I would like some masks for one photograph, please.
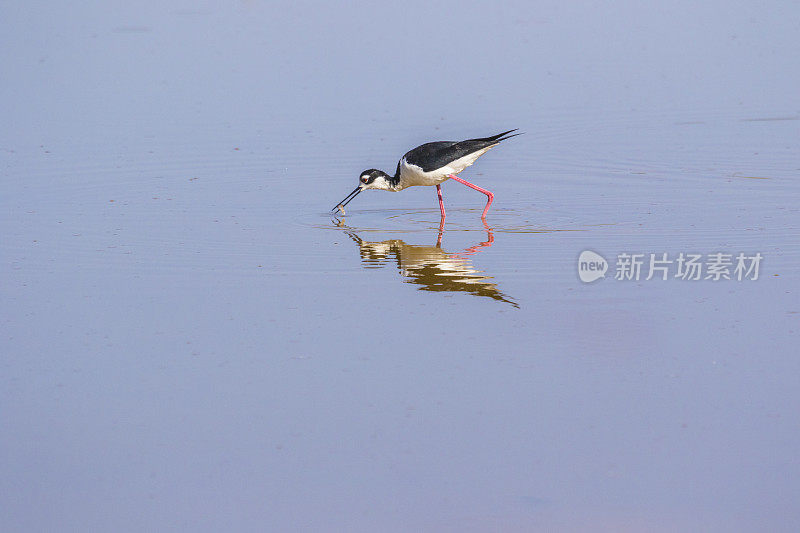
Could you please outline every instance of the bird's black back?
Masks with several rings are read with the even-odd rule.
[[[440,141],[427,143],[413,149],[405,154],[404,158],[408,163],[422,168],[425,173],[445,166],[450,163],[467,155],[495,145],[504,140],[521,134],[507,135],[515,130],[510,130],[494,136],[460,141]]]

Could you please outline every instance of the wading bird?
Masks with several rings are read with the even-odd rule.
[[[441,141],[426,143],[408,152],[400,159],[394,176],[390,176],[381,170],[371,169],[362,172],[359,179],[359,185],[341,202],[334,207],[333,211],[339,210],[343,213],[343,208],[363,190],[374,189],[396,192],[412,186],[436,186],[442,220],[446,216],[440,184],[450,178],[487,195],[487,203],[480,218],[485,218],[494,197],[491,192],[455,176],[472,164],[482,155],[502,141],[521,134],[508,135],[517,130],[510,130],[493,136],[461,141]]]

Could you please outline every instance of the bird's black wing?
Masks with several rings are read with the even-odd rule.
[[[404,159],[410,164],[421,167],[425,173],[445,166],[450,163],[467,155],[495,145],[506,139],[520,134],[506,135],[517,130],[510,130],[491,137],[472,139],[457,142],[453,141],[442,141],[427,143],[411,150],[404,155]]]
[[[426,172],[440,168],[444,166],[460,156],[456,155],[461,151],[452,149],[459,143],[454,141],[439,141],[427,143],[417,147],[406,153],[403,157],[407,163],[420,167]]]

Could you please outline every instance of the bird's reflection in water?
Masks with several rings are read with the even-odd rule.
[[[406,278],[408,283],[418,284],[420,290],[436,292],[464,292],[477,296],[492,298],[519,308],[518,304],[510,297],[500,291],[490,277],[471,265],[470,256],[492,246],[494,238],[491,228],[484,222],[484,226],[487,233],[486,240],[457,253],[446,252],[441,247],[444,227],[440,226],[436,244],[431,246],[410,245],[399,239],[380,241],[367,241],[358,236],[354,229],[345,225],[343,219],[334,219],[334,223],[341,228],[359,247],[361,259],[365,268],[380,268],[391,262],[396,264],[401,275]]]

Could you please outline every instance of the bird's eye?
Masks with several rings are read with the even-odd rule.
[[[360,178],[363,183],[367,183],[368,179],[368,177],[367,176],[363,176]]]

